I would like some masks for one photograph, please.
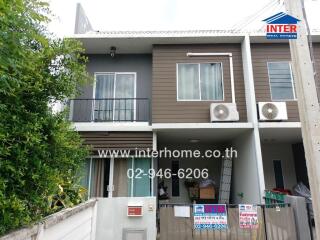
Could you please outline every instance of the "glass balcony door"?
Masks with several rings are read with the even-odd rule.
[[[136,94],[136,73],[97,73],[95,76],[95,88],[94,115],[94,121],[135,121],[136,116],[135,112],[136,104],[135,100]]]

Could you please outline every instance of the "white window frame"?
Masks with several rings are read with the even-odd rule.
[[[176,63],[176,77],[177,99],[175,100],[183,102],[184,101],[188,102],[192,101],[199,102],[197,101],[206,102],[221,102],[225,101],[225,94],[224,81],[223,66],[223,62],[196,62],[194,63],[190,62],[186,63],[182,62],[183,63]],[[222,87],[223,92],[222,95],[222,99],[220,100],[202,100],[201,97],[201,77],[200,68],[200,64],[220,64],[221,68]],[[179,77],[178,70],[179,65],[183,65],[181,64],[189,64],[198,65],[199,70],[198,73],[199,89],[200,95],[199,93],[200,99],[179,99],[179,90],[178,83]]]
[[[267,63],[268,75],[269,85],[269,89],[271,100],[275,102],[286,101],[297,101],[295,89],[293,74],[292,69],[292,65],[290,61],[268,61]],[[273,99],[272,92],[271,83],[270,74],[269,63],[288,63],[289,65],[291,80],[292,89],[293,93],[293,99]]]
[[[95,100],[96,86],[97,76],[100,75],[107,75],[114,74],[114,85],[113,96],[115,96],[116,82],[116,75],[119,74],[130,74],[134,75],[134,113],[133,122],[137,121],[136,120],[136,101],[137,77],[137,72],[95,72],[94,75],[93,94],[92,116],[91,118],[94,123],[94,118]],[[114,116],[115,110],[115,104],[113,104],[113,119],[111,120],[115,121],[115,114]],[[130,122],[129,120],[128,122]]]

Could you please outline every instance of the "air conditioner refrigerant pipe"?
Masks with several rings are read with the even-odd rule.
[[[195,53],[189,52],[185,55],[187,55],[187,57],[192,57],[209,56],[228,56],[229,58],[230,73],[231,83],[231,89],[232,99],[232,103],[236,103],[235,98],[235,90],[234,81],[233,64],[232,53]]]

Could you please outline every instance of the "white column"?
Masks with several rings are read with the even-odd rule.
[[[256,159],[257,177],[259,184],[260,192],[259,190],[261,204],[264,202],[264,198],[265,182],[264,177],[263,162],[261,150],[261,143],[260,139],[259,130],[256,102],[255,94],[254,81],[251,50],[250,43],[250,39],[248,35],[246,35],[243,40],[241,45],[242,51],[243,71],[244,75],[245,91],[246,99],[247,115],[248,121],[253,124],[254,144],[255,155]]]
[[[88,189],[88,199],[90,199],[91,195],[91,188],[92,174],[92,156],[90,159],[89,170]]]
[[[157,196],[157,187],[158,181],[157,183],[157,178],[155,177],[156,178],[152,178],[151,183],[151,190],[152,196],[158,197]],[[153,132],[153,146],[152,150],[155,151],[157,151],[157,133],[155,132]],[[157,162],[157,158],[152,158],[152,163],[151,168],[155,170],[156,172],[158,169]]]
[[[111,157],[110,160],[109,176],[108,192],[108,198],[112,198],[113,196],[114,187],[113,183],[114,175],[114,157]]]

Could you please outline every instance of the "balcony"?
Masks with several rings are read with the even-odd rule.
[[[150,122],[150,102],[148,98],[105,98],[101,99],[71,99],[69,103],[70,105],[70,113],[69,120],[73,122]]]

